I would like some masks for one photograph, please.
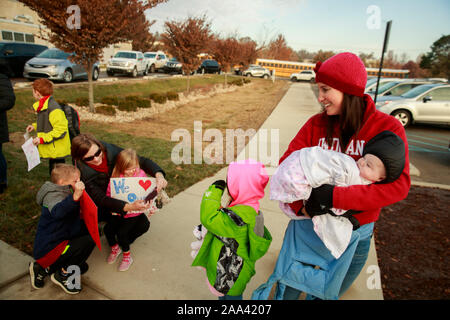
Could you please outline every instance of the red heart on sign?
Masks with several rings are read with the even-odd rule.
[[[145,191],[147,191],[147,190],[151,185],[151,181],[149,180],[140,180],[139,183],[140,186],[144,188]]]

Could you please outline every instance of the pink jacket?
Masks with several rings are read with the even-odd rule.
[[[135,172],[135,175],[132,177],[147,177],[147,176],[144,170],[140,169],[139,170],[138,172]],[[144,212],[140,212],[136,213],[135,212],[131,213],[127,213],[124,217],[125,218],[129,218],[138,216],[142,214]],[[111,191],[110,186],[111,188],[111,183],[109,183],[107,189],[106,194],[109,198],[111,195]],[[115,215],[119,215],[120,214],[114,213],[111,214]],[[123,173],[122,175],[121,173],[120,177],[124,177]]]

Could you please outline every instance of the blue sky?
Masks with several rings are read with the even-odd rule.
[[[163,31],[163,22],[169,20],[184,20],[188,15],[197,16],[204,14],[211,20],[213,31],[224,36],[236,34],[241,37],[249,36],[258,42],[269,41],[280,33],[284,35],[290,47],[296,50],[305,49],[309,51],[327,50],[373,53],[375,57],[380,57],[387,20],[393,20],[388,50],[392,50],[400,57],[404,52],[409,59],[415,60],[419,54],[429,52],[431,44],[443,35],[450,34],[450,0],[386,0],[382,1],[364,0],[353,1],[347,0],[233,0],[170,0],[166,3],[161,4],[147,12],[148,18],[157,20],[151,31]],[[380,21],[379,28],[376,21]]]

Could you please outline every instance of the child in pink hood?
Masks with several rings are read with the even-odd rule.
[[[263,164],[250,159],[231,163],[228,168],[227,181],[219,180],[213,183],[205,192],[202,199],[200,217],[201,223],[208,231],[204,237],[203,242],[194,260],[192,265],[206,268],[207,281],[211,291],[222,300],[233,300],[242,299],[242,295],[247,284],[255,273],[255,262],[267,252],[272,239],[270,233],[264,225],[264,218],[260,210],[259,200],[264,197],[264,191],[269,179]],[[221,199],[226,186],[231,200],[227,207],[221,207]]]

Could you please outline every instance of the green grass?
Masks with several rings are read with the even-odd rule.
[[[115,83],[94,83],[94,102],[101,102],[104,97],[109,97],[113,96],[122,97],[133,95],[144,97],[148,97],[152,93],[166,93],[170,91],[177,92],[182,92],[186,90],[187,82],[186,78],[171,78],[167,79],[157,79],[146,81],[139,81],[124,83],[125,82]],[[35,101],[32,95],[32,89],[20,89],[15,92],[16,96],[16,103],[13,109],[8,112],[8,116],[9,132],[25,131],[25,126],[35,121],[35,115],[32,106]],[[71,86],[61,86],[55,87],[53,96],[57,100],[63,100],[67,102],[73,102],[78,98],[88,98],[88,83]],[[208,87],[212,85],[224,83],[224,75],[205,75],[192,77],[191,76],[190,83],[191,88],[197,88]]]
[[[32,255],[32,251],[35,234],[41,210],[35,199],[37,192],[44,182],[49,179],[47,160],[43,160],[41,164],[28,172],[26,159],[20,146],[23,142],[20,134],[14,134],[15,143],[3,143],[3,149],[8,165],[8,189],[0,197],[0,239],[28,254]],[[135,148],[139,155],[147,157],[153,160],[165,170],[168,183],[167,192],[172,197],[199,181],[214,174],[226,165],[208,165],[204,164],[176,165],[171,160],[171,152],[176,142],[134,136],[127,133],[108,132],[108,127],[94,122],[84,122],[81,129],[83,133],[92,133],[99,139],[126,148]],[[136,94],[148,96],[152,92],[183,91],[186,85],[186,79],[171,79],[167,80],[150,81],[142,83],[102,85],[96,83],[95,90],[95,100],[100,101],[102,97],[114,94],[120,96]],[[27,125],[35,121],[35,115],[31,108],[34,101],[30,89],[16,91],[16,104],[13,109],[8,112],[9,129],[10,135],[16,132],[24,132]],[[87,86],[80,85],[75,87],[56,87],[54,93],[55,99],[70,101],[87,94]],[[204,76],[191,78],[191,85],[204,86],[223,82],[223,76]],[[71,163],[70,157],[65,163]]]

